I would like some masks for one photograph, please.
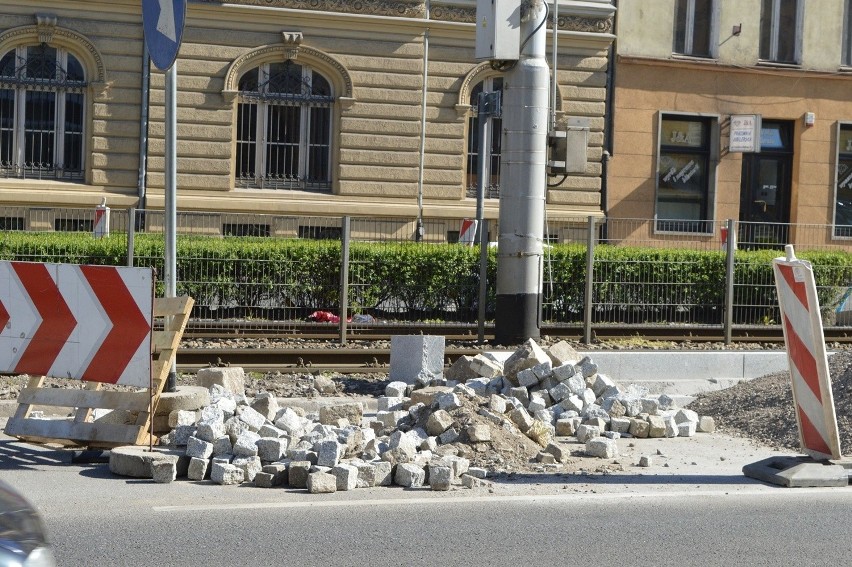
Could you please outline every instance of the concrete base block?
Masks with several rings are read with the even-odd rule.
[[[443,372],[445,345],[445,336],[416,335],[391,336],[390,375],[390,381],[400,381],[410,384],[418,383],[426,385],[432,380],[443,376]]]
[[[228,391],[239,396],[245,395],[245,373],[243,368],[239,367],[214,367],[199,369],[196,376],[197,384],[205,389],[209,389],[212,385],[216,384],[222,386]]]
[[[156,449],[152,453],[147,447],[139,446],[122,446],[110,449],[109,470],[114,474],[137,478],[152,478],[152,463],[166,461],[178,464],[179,453],[173,451]]]
[[[175,392],[163,392],[160,396],[155,415],[153,421],[155,433],[163,433],[167,432],[171,429],[169,425],[169,417],[172,412],[183,411],[195,412],[211,403],[209,391],[205,388],[194,386],[182,386],[177,388]]]
[[[844,487],[849,485],[849,472],[841,465],[819,462],[804,456],[782,456],[780,457],[771,457],[743,467],[743,472],[745,476],[780,486],[791,487]]]

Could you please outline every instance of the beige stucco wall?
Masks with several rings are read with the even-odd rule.
[[[473,57],[475,1],[433,2],[433,20],[376,13],[343,13],[282,7],[298,3],[282,0],[279,7],[250,0],[223,5],[215,2],[190,2],[187,6],[187,23],[177,64],[178,209],[307,214],[356,214],[416,216],[419,178],[424,35],[428,27],[429,57],[423,185],[424,215],[457,218],[473,215],[473,200],[465,198],[464,177],[467,124],[463,98],[465,83],[477,66]],[[242,57],[268,46],[282,46],[282,32],[301,32],[302,39],[296,60],[312,66],[322,57],[334,62],[351,81],[351,96],[335,105],[333,194],[263,190],[233,189],[235,101],[224,93],[227,70]],[[106,86],[92,96],[91,146],[87,157],[89,180],[87,185],[0,179],[5,203],[93,206],[105,195],[113,208],[137,204],[142,72],[141,6],[138,0],[94,1],[41,1],[24,4],[0,0],[1,30],[33,24],[35,12],[56,14],[58,27],[71,29],[86,36],[101,55],[106,73]],[[558,77],[562,117],[583,118],[590,126],[587,173],[569,177],[548,195],[551,218],[599,214],[607,68],[612,8],[608,1],[560,2],[566,29],[560,33]],[[164,73],[152,68],[146,186],[148,207],[164,206]],[[488,200],[486,215],[497,218],[497,200]],[[418,2],[399,2],[400,6],[417,7]]]
[[[620,55],[672,59],[672,55],[674,19],[676,0],[621,0],[618,5],[618,50]],[[840,66],[842,42],[844,3],[833,0],[807,0],[804,4],[801,38],[802,69],[836,71]],[[725,64],[738,65],[757,65],[759,58],[761,0],[718,0],[717,5],[717,37],[718,61]],[[734,35],[734,27],[740,28],[739,35]]]
[[[718,69],[695,65],[671,63],[663,68],[646,60],[622,60],[619,66],[616,95],[614,152],[609,169],[609,213],[612,218],[653,218],[654,211],[658,140],[657,125],[660,112],[702,113],[719,117],[722,132],[720,158],[716,171],[715,201],[711,209],[715,209],[714,220],[739,219],[742,154],[727,152],[727,131],[731,114],[760,114],[766,119],[791,120],[795,123],[791,217],[791,222],[825,224],[832,222],[834,196],[835,134],[838,122],[852,119],[848,81],[845,77],[790,72],[767,74],[759,69]],[[815,112],[816,120],[814,127],[805,127],[803,119],[806,112]]]

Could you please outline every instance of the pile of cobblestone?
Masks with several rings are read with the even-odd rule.
[[[179,469],[191,480],[209,479],[218,484],[254,483],[258,487],[288,486],[320,493],[374,486],[430,487],[434,490],[447,490],[456,485],[471,487],[488,485],[487,476],[506,464],[505,451],[515,451],[515,457],[557,469],[572,456],[578,443],[584,456],[613,459],[618,456],[616,438],[693,436],[698,431],[713,431],[713,421],[688,410],[675,408],[669,396],[650,396],[633,386],[623,389],[601,372],[589,357],[580,357],[568,343],[557,343],[544,350],[530,339],[503,362],[488,354],[459,358],[445,373],[421,372],[413,381],[390,381],[374,415],[366,418],[361,402],[343,403],[321,407],[319,412],[308,413],[292,407],[280,407],[275,396],[262,392],[251,399],[245,397],[242,368],[207,368],[198,378],[210,385],[211,403],[199,411],[173,411],[169,416],[170,431],[160,442],[183,451],[183,464],[154,466],[154,481],[173,481]]]

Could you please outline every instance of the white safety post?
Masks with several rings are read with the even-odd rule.
[[[774,260],[773,265],[789,364],[796,417],[799,428],[802,452],[818,459],[840,459],[839,437],[830,379],[817,291],[813,270],[810,263],[796,258],[792,245],[786,245],[786,256]]]

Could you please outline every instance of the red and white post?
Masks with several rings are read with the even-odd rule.
[[[838,429],[829,373],[822,323],[813,270],[810,263],[796,258],[792,245],[786,245],[786,257],[774,259],[773,265],[792,384],[792,389],[802,451],[817,459],[837,459],[841,457]]]
[[[110,208],[106,206],[106,200],[104,197],[100,205],[96,206],[93,233],[96,238],[101,238],[105,236],[109,236],[110,222]]]

